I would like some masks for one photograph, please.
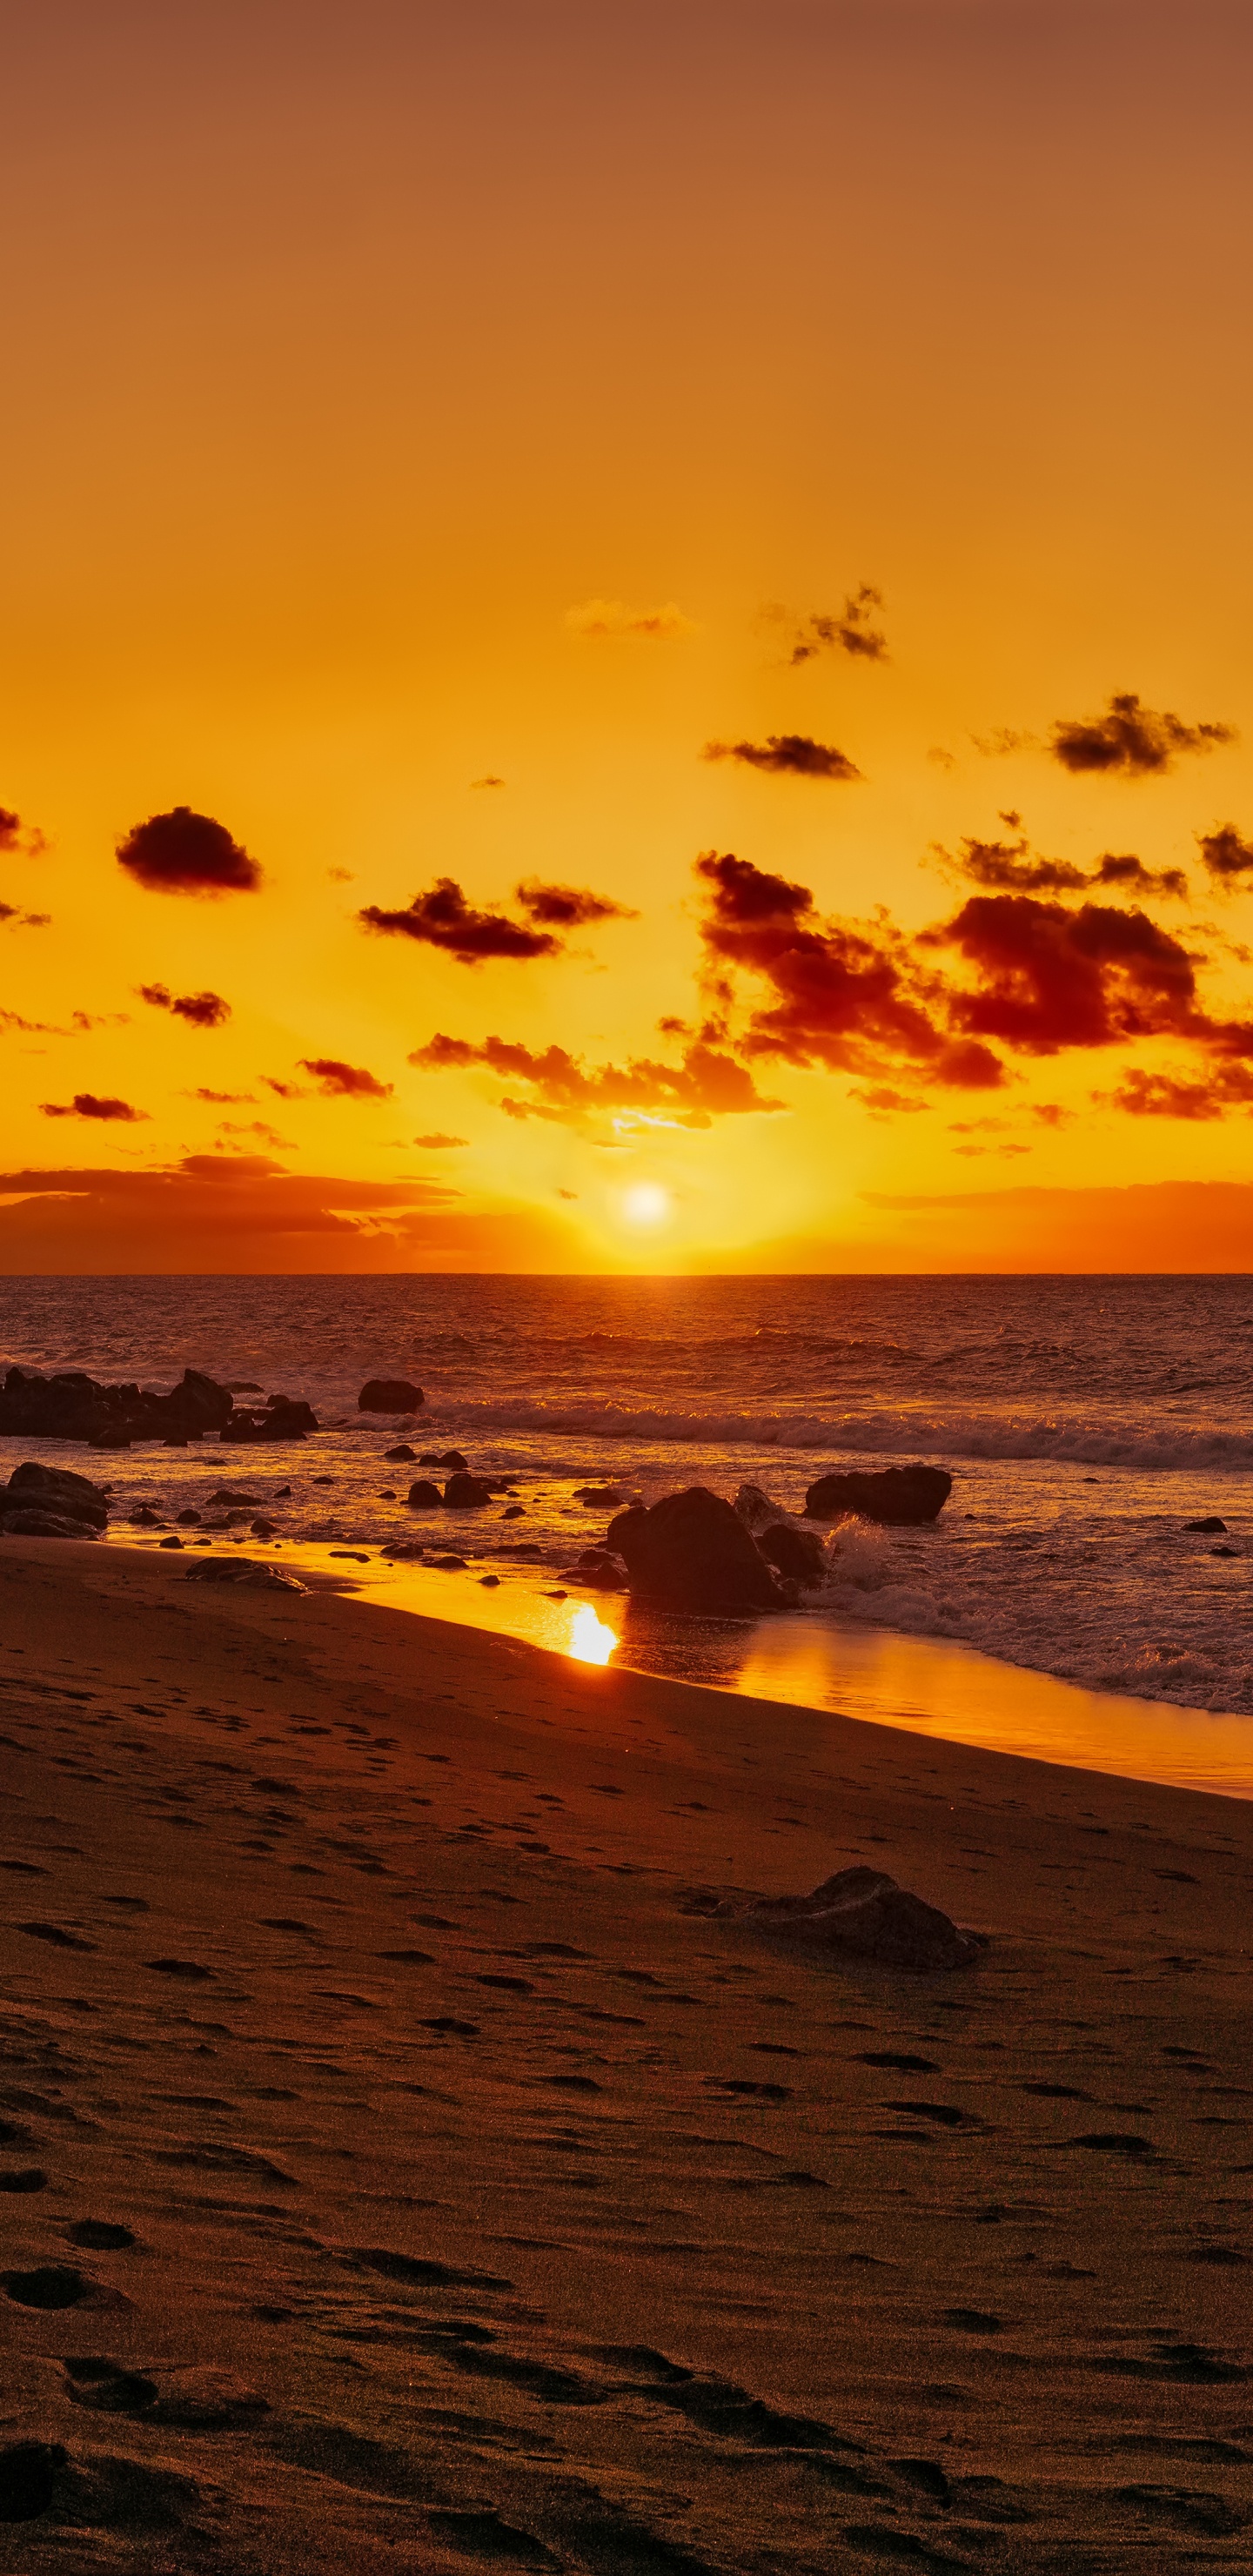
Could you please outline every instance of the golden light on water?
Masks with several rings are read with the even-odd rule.
[[[605,1666],[619,1641],[617,1634],[601,1620],[592,1604],[581,1604],[571,1614],[570,1638],[568,1650],[575,1659]]]

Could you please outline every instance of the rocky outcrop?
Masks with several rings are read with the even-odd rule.
[[[305,1400],[271,1397],[264,1411],[235,1412],[224,1425],[220,1435],[223,1442],[240,1443],[255,1441],[284,1441],[304,1438],[309,1431],[316,1431],[319,1426],[316,1414]]]
[[[978,1936],[958,1928],[948,1916],[898,1884],[885,1873],[862,1865],[835,1872],[808,1896],[726,1900],[717,1910],[721,1916],[733,1918],[805,1947],[867,1959],[912,1972],[949,1970],[972,1963],[984,1945]]]
[[[376,1379],[366,1382],[357,1398],[359,1411],[396,1415],[415,1413],[424,1403],[424,1395],[421,1389],[404,1380],[394,1379]]]
[[[68,1471],[48,1468],[36,1462],[25,1462],[15,1469],[6,1486],[0,1486],[0,1536],[36,1536],[96,1539],[107,1526],[110,1506],[107,1497],[87,1479]]]
[[[446,1508],[453,1509],[477,1508],[493,1500],[494,1488],[485,1481],[466,1472],[457,1472],[449,1476],[443,1491],[443,1502]]]
[[[918,1464],[875,1472],[832,1473],[817,1480],[807,1491],[805,1505],[806,1517],[831,1521],[851,1515],[889,1526],[920,1524],[934,1521],[951,1493],[952,1478],[945,1470]]]
[[[231,1391],[191,1368],[168,1394],[158,1394],[133,1382],[109,1386],[80,1371],[62,1371],[49,1376],[16,1367],[8,1369],[0,1395],[0,1435],[81,1441],[100,1448],[126,1447],[132,1440],[164,1441],[176,1446],[222,1429],[234,1413]]]
[[[732,1505],[703,1487],[668,1496],[651,1507],[633,1506],[610,1522],[605,1548],[624,1559],[632,1594],[674,1610],[709,1613],[748,1613],[788,1607],[789,1599]]]
[[[622,1591],[628,1588],[629,1579],[626,1564],[620,1556],[606,1549],[591,1549],[583,1552],[575,1564],[563,1570],[564,1579],[586,1588],[602,1591]]]

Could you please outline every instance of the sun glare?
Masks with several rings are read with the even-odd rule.
[[[619,1641],[617,1634],[601,1620],[592,1604],[581,1604],[572,1612],[569,1651],[575,1659],[605,1666]]]
[[[632,1224],[650,1226],[662,1222],[670,1213],[671,1203],[669,1193],[656,1182],[640,1182],[626,1191],[623,1203],[625,1216]]]

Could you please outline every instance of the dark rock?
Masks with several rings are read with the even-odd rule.
[[[106,1494],[88,1479],[68,1470],[49,1468],[37,1462],[24,1462],[14,1469],[6,1487],[0,1487],[0,1513],[6,1509],[36,1507],[52,1510],[103,1529],[108,1520],[110,1507]]]
[[[439,1487],[429,1479],[418,1479],[411,1484],[407,1497],[408,1506],[416,1510],[442,1509],[443,1496]]]
[[[1224,1519],[1216,1515],[1212,1515],[1187,1521],[1183,1526],[1186,1531],[1204,1534],[1225,1534],[1228,1526]]]
[[[913,1972],[948,1969],[970,1964],[984,1947],[979,1937],[958,1928],[948,1916],[897,1884],[889,1875],[863,1865],[838,1871],[807,1896],[729,1900],[717,1908],[719,1915],[740,1920],[813,1949],[840,1951]]]
[[[495,1574],[489,1574],[479,1579],[482,1588],[495,1588],[499,1586],[500,1578]]]
[[[436,1463],[447,1469],[463,1473],[468,1472],[468,1461],[458,1449],[452,1449],[438,1455],[434,1462],[424,1459],[419,1463]]]
[[[161,1550],[182,1550],[185,1542],[176,1535],[171,1535],[162,1539],[158,1544]]]
[[[0,1396],[0,1434],[84,1441],[98,1448],[122,1448],[135,1439],[161,1440],[176,1446],[228,1421],[233,1409],[232,1393],[200,1372],[188,1369],[172,1392],[162,1395],[133,1383],[111,1386],[96,1381],[82,1371],[62,1371],[47,1377],[17,1368],[8,1370]]]
[[[575,1490],[574,1500],[590,1508],[617,1509],[626,1504],[627,1498],[622,1491],[611,1486],[586,1486]]]
[[[934,1521],[951,1493],[952,1479],[946,1471],[918,1464],[875,1472],[832,1473],[817,1480],[806,1493],[805,1512],[809,1518],[833,1520],[852,1514],[884,1525],[911,1525]]]
[[[159,1516],[150,1506],[144,1505],[130,1516],[132,1525],[149,1527],[159,1525]]]
[[[787,1596],[731,1505],[706,1489],[698,1487],[667,1497],[650,1507],[633,1506],[610,1522],[605,1548],[624,1560],[632,1593],[673,1609],[713,1613],[775,1610],[786,1606]]]
[[[486,1504],[493,1498],[491,1485],[465,1472],[450,1475],[444,1489],[443,1500],[445,1507],[451,1509],[475,1508]]]
[[[454,1554],[445,1554],[428,1560],[432,1565],[441,1570],[468,1570],[467,1561],[463,1558]]]
[[[1237,1557],[1239,1552],[1230,1546],[1223,1545],[1212,1548],[1209,1552],[1212,1557],[1228,1559]]]
[[[295,1575],[274,1565],[234,1555],[228,1557],[207,1557],[188,1570],[186,1580],[265,1586],[303,1593],[306,1588]]]
[[[423,1391],[405,1380],[380,1379],[368,1381],[358,1396],[358,1410],[391,1414],[406,1414],[416,1412],[424,1403]]]
[[[416,1454],[410,1445],[402,1443],[383,1453],[386,1461],[393,1463],[411,1463],[415,1461]]]
[[[431,1451],[419,1453],[417,1463],[422,1466],[436,1466],[443,1463],[441,1453],[432,1452]]]
[[[298,1439],[319,1428],[317,1417],[305,1400],[271,1399],[264,1412],[236,1413],[223,1425],[220,1436],[224,1442],[269,1441]]]
[[[277,1526],[272,1520],[259,1515],[250,1522],[250,1534],[261,1539],[272,1537],[275,1533]]]
[[[816,1533],[797,1528],[788,1523],[775,1522],[756,1532],[756,1544],[765,1558],[781,1574],[794,1580],[807,1589],[817,1589],[825,1581],[827,1566],[822,1542]]]
[[[510,1504],[501,1515],[503,1520],[509,1521],[525,1515],[525,1506],[518,1504]]]
[[[396,1490],[391,1488],[379,1489],[379,1499],[392,1500],[397,1500],[397,1495]]]
[[[261,1498],[226,1487],[216,1489],[209,1499],[211,1506],[234,1506],[258,1508]]]
[[[189,1508],[175,1515],[179,1526],[190,1526],[199,1524],[202,1516],[199,1511],[193,1508]]]
[[[40,1538],[60,1538],[84,1541],[98,1539],[102,1533],[94,1524],[69,1518],[58,1512],[32,1507],[7,1512],[0,1510],[0,1537],[20,1536],[24,1535]]]
[[[562,1570],[566,1578],[585,1588],[604,1591],[621,1591],[628,1588],[628,1576],[626,1564],[621,1556],[605,1549],[592,1549],[583,1552],[575,1565]]]

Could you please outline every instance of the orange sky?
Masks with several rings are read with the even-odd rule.
[[[1253,712],[1248,701],[1248,13],[1232,9],[770,0],[482,3],[50,1],[7,31],[0,251],[6,354],[0,821],[0,1265],[9,1269],[1252,1268]],[[214,896],[150,885],[115,856],[135,826],[182,806],[219,822],[261,880]]]

